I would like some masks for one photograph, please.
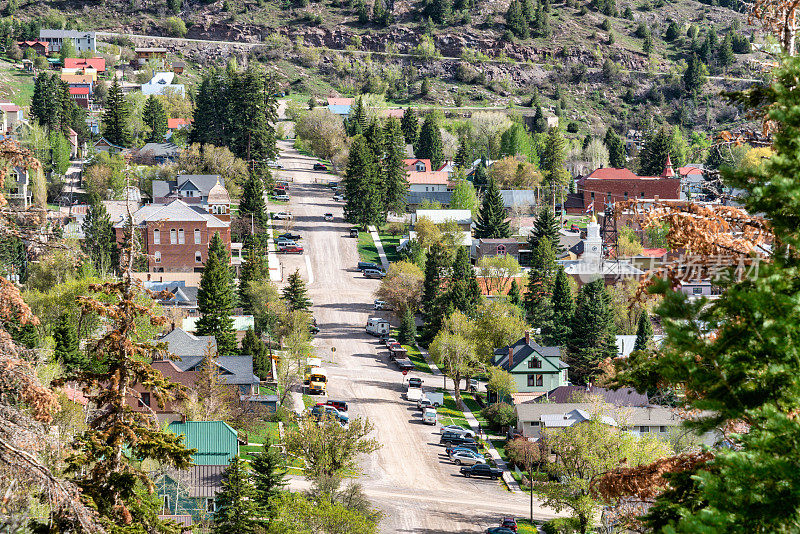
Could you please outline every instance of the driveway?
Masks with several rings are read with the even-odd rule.
[[[422,423],[417,408],[402,398],[405,378],[388,360],[386,351],[381,349],[376,338],[366,334],[364,327],[369,317],[381,312],[372,311],[373,294],[380,281],[364,278],[356,268],[358,257],[355,239],[348,237],[349,225],[342,220],[343,203],[332,201],[332,190],[323,184],[337,177],[312,170],[314,159],[300,155],[286,142],[280,142],[282,168],[277,175],[294,181],[290,187],[291,206],[271,206],[277,211],[288,208],[295,217],[287,227],[303,235],[304,255],[282,255],[284,280],[297,269],[307,282],[314,313],[321,331],[314,341],[317,355],[327,361],[329,397],[348,401],[350,417],[367,416],[375,426],[375,436],[383,447],[363,460],[363,474],[359,479],[371,501],[385,513],[380,530],[387,533],[406,532],[411,533],[482,532],[487,526],[497,526],[502,515],[527,517],[529,513],[529,495],[508,492],[500,482],[460,477],[457,466],[450,463],[438,441],[438,430]],[[535,517],[542,519],[554,517],[554,512],[535,503]],[[429,387],[439,387],[442,379],[417,373]],[[322,220],[326,211],[335,214],[332,223]],[[295,488],[307,487],[304,481],[293,481]]]

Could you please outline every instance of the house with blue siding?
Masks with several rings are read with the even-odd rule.
[[[561,360],[561,347],[544,347],[535,342],[531,337],[530,332],[526,332],[525,336],[514,343],[495,350],[493,355],[492,364],[509,372],[512,376],[516,385],[517,393],[513,395],[514,404],[540,396],[558,387],[569,385],[568,376],[569,365]]]

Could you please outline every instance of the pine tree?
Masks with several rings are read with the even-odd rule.
[[[405,111],[401,120],[401,126],[405,141],[406,144],[411,144],[412,146],[416,146],[419,135],[419,122],[415,112],[412,108],[408,107]]]
[[[89,206],[82,227],[85,237],[81,244],[83,250],[91,260],[97,271],[101,273],[111,273],[119,266],[119,255],[115,231],[103,203],[96,194],[91,194],[89,202]]]
[[[697,94],[707,82],[705,65],[698,59],[697,54],[693,53],[689,58],[686,69],[683,76],[683,82],[685,90],[690,94]]]
[[[459,141],[459,145],[454,159],[454,165],[460,169],[464,169],[468,167],[472,162],[470,155],[470,151],[468,145],[468,141],[465,136],[462,136]]]
[[[124,147],[129,147],[132,139],[128,123],[130,112],[130,108],[117,79],[115,75],[106,97],[105,110],[102,116],[102,133],[104,138],[113,144]]]
[[[214,523],[213,530],[214,534],[256,534],[262,532],[262,511],[257,498],[258,494],[254,485],[246,462],[236,455],[231,460],[225,472],[221,490],[215,497],[216,510],[214,514]]]
[[[249,282],[267,279],[269,275],[268,258],[266,252],[256,242],[254,238],[248,238],[245,243],[244,259],[240,269],[238,295],[240,304],[246,314],[254,314],[253,304],[248,289]]]
[[[609,306],[609,298],[602,278],[584,285],[581,289],[577,299],[575,312],[570,324],[571,334],[567,342],[567,348],[571,379],[577,383],[583,385],[591,381],[592,377],[599,373],[598,364],[606,358],[614,358],[617,353],[615,338],[616,331],[612,312]]]
[[[482,158],[480,162],[476,168],[473,174],[473,183],[476,189],[483,189],[488,183],[488,175],[486,161]]]
[[[405,146],[400,122],[395,118],[389,118],[384,128],[385,156],[383,163],[384,187],[383,197],[386,210],[396,213],[405,213],[407,194],[409,186],[403,161],[405,157]]]
[[[447,304],[442,297],[442,285],[450,265],[448,253],[443,246],[433,246],[428,252],[425,265],[425,276],[423,284],[423,293],[421,301],[421,305],[424,321],[424,338],[429,341],[438,333],[447,311]]]
[[[493,178],[489,177],[488,186],[484,192],[483,198],[477,221],[475,232],[475,237],[480,239],[485,238],[507,238],[511,236],[510,227],[507,217],[502,198]]]
[[[421,128],[417,145],[416,146],[416,157],[422,159],[429,159],[434,170],[439,169],[444,162],[443,145],[437,117],[435,113],[429,113],[426,117]]]
[[[452,16],[452,0],[434,0],[429,4],[428,11],[429,15],[435,23],[445,25],[449,22]]]
[[[529,23],[523,12],[523,8],[519,0],[512,0],[506,13],[506,26],[517,38],[526,39],[529,37]]]
[[[382,192],[382,186],[379,175],[379,166],[363,135],[357,135],[351,142],[347,167],[345,177],[343,181],[347,200],[344,210],[345,220],[366,229],[367,225],[379,224],[385,221],[386,213],[383,203]]]
[[[638,351],[648,350],[651,346],[653,339],[653,327],[649,315],[646,310],[643,310],[639,318],[637,329],[636,338],[633,350]]]
[[[307,291],[304,282],[301,277],[298,268],[296,271],[288,277],[288,285],[282,290],[282,297],[286,302],[290,309],[295,310],[307,310],[311,306],[311,302],[307,297]]]
[[[148,142],[162,143],[167,133],[167,116],[162,104],[154,95],[150,95],[145,103],[142,116],[143,121],[150,130],[148,138]]]
[[[233,153],[247,161],[267,161],[275,158],[277,154],[274,125],[277,121],[277,104],[275,96],[276,86],[259,62],[250,62],[245,72],[234,72],[229,74],[230,93],[227,104],[228,121],[230,125],[230,138],[227,144]]]
[[[544,324],[542,328],[542,337],[545,344],[549,346],[557,346],[564,347],[570,337],[571,331],[570,326],[574,312],[574,301],[564,267],[559,265],[553,286],[552,295],[550,301],[552,313],[549,321]]]
[[[512,282],[508,294],[508,298],[510,303],[516,306],[522,306],[522,299],[519,287],[516,280],[512,280]]]
[[[531,268],[528,274],[528,279],[525,297],[523,303],[529,323],[536,329],[542,329],[551,318],[552,309],[550,300],[553,288],[553,281],[556,271],[556,259],[550,240],[542,239],[538,243],[532,254]]]
[[[244,184],[239,205],[239,211],[240,217],[246,217],[252,214],[254,220],[262,226],[267,226],[267,210],[264,198],[264,187],[262,178],[254,172],[250,172]]]
[[[355,107],[351,111],[349,116],[346,122],[347,132],[349,136],[355,136],[364,133],[367,127],[367,116],[362,97],[359,97],[356,101]]]
[[[49,107],[52,102],[52,93],[48,93],[51,76],[42,70],[36,77],[34,81],[34,89],[31,101],[30,113],[33,118],[37,119],[40,125],[45,126],[50,125],[52,118],[51,111]]]
[[[384,130],[381,126],[379,121],[376,117],[364,130],[364,136],[376,162],[378,165],[382,165],[385,154],[385,143]]]
[[[252,356],[253,364],[253,373],[263,380],[270,378],[270,361],[267,348],[264,343],[257,335],[251,327],[246,332],[242,342],[241,354],[247,356]]]
[[[626,165],[625,149],[623,141],[613,128],[609,127],[606,132],[604,143],[609,153],[609,166],[613,168],[624,168]]]
[[[460,311],[468,316],[474,316],[481,298],[481,293],[474,270],[470,261],[468,249],[462,246],[458,248],[453,265],[448,298],[454,309]]]
[[[548,129],[548,124],[543,112],[541,106],[537,104],[533,120],[533,131],[536,133],[545,133]]]
[[[536,218],[528,240],[529,246],[531,251],[536,251],[540,239],[546,239],[550,241],[552,250],[558,255],[563,249],[560,244],[560,232],[559,234],[560,225],[552,210],[546,205],[543,204]]]
[[[67,315],[67,314],[60,315],[54,328],[53,335],[55,345],[53,357],[57,361],[61,362],[67,372],[79,371],[88,368],[89,361],[86,355],[80,351],[76,332]]]
[[[417,335],[414,312],[410,307],[406,307],[403,312],[401,319],[401,322],[398,334],[398,339],[401,344],[412,345],[416,342],[416,337]]]
[[[196,335],[212,335],[216,338],[218,355],[235,355],[237,346],[236,337],[231,316],[235,302],[234,290],[230,267],[230,260],[218,231],[213,237],[209,245],[208,257],[201,278],[198,293],[198,308],[201,315],[196,324]]]
[[[566,158],[566,142],[560,129],[556,127],[553,127],[548,129],[540,164],[540,167],[544,174],[547,181],[551,186],[562,185],[566,174],[564,166]]]
[[[649,30],[644,37],[642,48],[643,52],[649,57],[653,50],[653,42],[652,35]]]
[[[666,163],[667,157],[672,155],[674,142],[672,131],[666,127],[663,127],[651,132],[645,137],[644,142],[639,154],[639,175],[646,176],[659,176],[663,172]]]
[[[256,495],[255,499],[263,513],[269,518],[275,517],[277,509],[277,501],[287,484],[285,478],[288,471],[286,459],[282,453],[279,445],[273,443],[268,439],[263,445],[263,451],[253,456],[251,467]]]

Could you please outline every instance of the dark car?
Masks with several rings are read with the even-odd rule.
[[[465,443],[455,446],[446,447],[445,450],[446,454],[449,456],[452,450],[459,449],[465,449],[473,451],[478,453],[478,444],[474,442],[469,443]]]
[[[359,270],[363,271],[366,269],[379,269],[379,267],[377,264],[370,262],[358,262],[357,266]]]
[[[302,239],[302,235],[289,232],[285,232],[287,233],[280,234],[277,239],[282,239],[286,240],[297,241]]]
[[[320,328],[315,324],[311,324],[310,326],[309,324],[309,332],[313,335],[315,335],[319,333],[320,332]]]
[[[348,405],[345,401],[333,400],[330,399],[323,403],[318,403],[318,405],[324,405],[331,406],[337,409],[340,413],[348,411]]]
[[[385,277],[386,273],[381,269],[375,268],[376,269],[369,268],[363,270],[363,274],[365,278],[369,278],[374,279],[374,278],[381,279]]]
[[[423,380],[420,378],[414,377],[412,377],[408,379],[408,383],[409,387],[422,387]]]
[[[466,477],[485,477],[493,479],[499,478],[502,474],[502,470],[487,464],[476,464],[471,466],[464,466],[460,468],[460,473]]]
[[[326,171],[328,170],[328,167],[324,164],[318,162],[313,165],[313,170]]]
[[[440,440],[440,444],[456,446],[462,446],[469,443],[475,443],[475,440],[473,438],[464,436],[463,434],[455,433],[446,433],[441,436]]]
[[[516,519],[512,517],[504,517],[501,521],[500,527],[508,529],[517,532],[518,528]]]
[[[512,534],[517,531],[505,527],[491,527],[486,530],[486,534]]]
[[[409,359],[395,359],[395,363],[400,370],[411,370],[415,369],[415,364]]]
[[[351,228],[349,232],[349,237],[353,237],[357,238],[359,234],[359,230],[356,228]]]

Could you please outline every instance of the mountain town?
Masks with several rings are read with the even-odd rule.
[[[0,524],[4,533],[160,534],[599,533],[795,532],[800,529],[800,425],[800,305],[800,62],[796,57],[797,5],[776,0],[722,1],[510,0],[340,1],[68,2],[0,2]]]

